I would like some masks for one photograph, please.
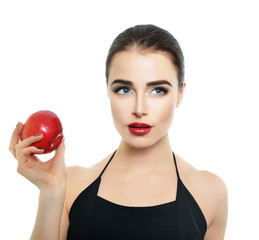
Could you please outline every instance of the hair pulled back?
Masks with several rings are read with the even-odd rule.
[[[182,87],[184,79],[184,57],[182,51],[178,42],[171,33],[161,28],[151,24],[145,25],[138,25],[129,28],[122,32],[116,37],[112,43],[107,56],[106,61],[106,73],[105,71],[107,85],[110,67],[112,60],[116,53],[129,50],[130,48],[135,47],[140,50],[145,51],[145,50],[160,51],[166,52],[170,56],[173,63],[177,70],[178,75],[179,87]]]

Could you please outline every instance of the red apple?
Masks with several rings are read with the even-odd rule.
[[[44,149],[44,155],[45,153],[49,153],[51,152],[57,148],[61,142],[63,138],[63,128],[60,120],[55,113],[52,112],[47,110],[43,110],[32,114],[26,121],[23,127],[21,135],[21,140],[39,134],[43,134],[43,139],[40,141],[32,144],[31,146],[35,146],[35,147]]]

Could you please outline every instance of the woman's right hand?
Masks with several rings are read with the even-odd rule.
[[[53,190],[57,188],[65,190],[66,186],[66,168],[64,158],[65,146],[64,139],[56,150],[54,157],[46,162],[43,162],[37,157],[33,154],[38,154],[43,152],[44,150],[38,148],[31,145],[32,143],[40,141],[45,136],[33,136],[20,141],[20,136],[22,131],[23,125],[22,123],[18,123],[18,124],[14,130],[11,139],[9,149],[18,162],[17,172],[26,178],[34,184],[41,190]]]

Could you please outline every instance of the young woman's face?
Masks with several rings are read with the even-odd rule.
[[[155,52],[140,52],[134,48],[130,50],[117,53],[114,57],[111,64],[108,81],[108,95],[110,101],[113,119],[116,128],[124,141],[133,147],[139,148],[143,148],[151,146],[164,138],[167,134],[171,124],[174,114],[175,108],[180,104],[185,86],[185,84],[180,90],[178,86],[177,72],[172,62],[167,54],[159,51]],[[151,127],[141,125],[138,123],[145,123]]]

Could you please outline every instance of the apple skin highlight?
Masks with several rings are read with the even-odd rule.
[[[38,134],[43,134],[43,139],[38,142],[32,144],[31,146],[34,146],[38,148],[44,149],[44,152],[42,154],[50,153],[51,152],[57,148],[61,142],[63,138],[63,128],[60,120],[56,114],[48,110],[42,110],[37,112],[36,112],[29,116],[29,117],[26,121],[23,127],[21,135],[21,140],[24,140],[26,138],[37,135]]]

